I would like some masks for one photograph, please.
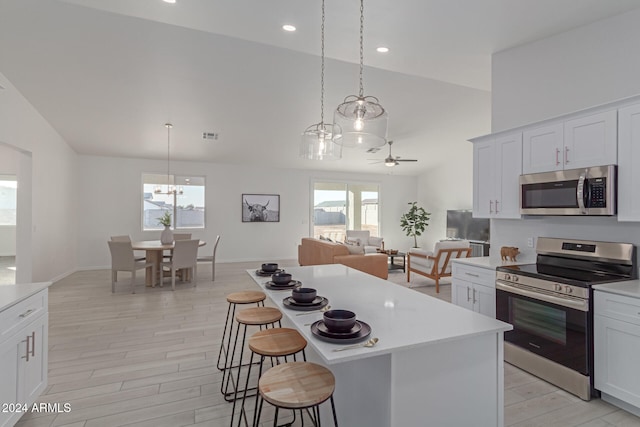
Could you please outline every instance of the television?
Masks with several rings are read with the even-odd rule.
[[[472,210],[447,210],[446,235],[448,239],[458,239],[482,242],[489,242],[490,222],[489,218],[472,218]]]

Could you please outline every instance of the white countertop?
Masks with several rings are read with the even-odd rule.
[[[490,269],[495,270],[497,267],[502,266],[521,265],[530,263],[531,262],[509,261],[503,261],[499,259],[487,256],[488,257],[480,257],[460,258],[452,259],[451,262]]]
[[[11,285],[0,285],[0,312],[33,295],[42,290],[48,288],[51,284],[51,282],[42,282],[40,283],[10,284]]]
[[[257,284],[262,288],[284,315],[302,334],[327,364],[337,363],[394,352],[400,350],[485,334],[493,334],[510,330],[512,326],[508,324],[359,271],[339,264],[286,268],[287,272],[292,274],[293,279],[301,281],[305,287],[315,288],[318,295],[328,298],[330,306],[334,309],[346,309],[355,312],[358,318],[371,326],[372,331],[370,337],[378,337],[380,341],[375,347],[337,352],[331,350],[342,345],[321,341],[311,334],[310,326],[306,325],[322,318],[322,313],[308,313],[298,316],[301,311],[294,311],[283,306],[283,299],[291,295],[290,290],[268,290],[264,285],[271,278],[257,276],[254,270],[246,270]]]
[[[636,298],[640,298],[640,280],[632,280],[630,281],[626,281],[609,283],[597,285],[593,285],[592,287],[594,290],[612,293],[620,295],[633,297]]]

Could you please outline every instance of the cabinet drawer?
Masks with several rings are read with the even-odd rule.
[[[640,325],[640,299],[598,291],[595,291],[594,314],[611,318],[627,322],[638,325]]]
[[[43,290],[8,308],[0,313],[0,338],[10,335],[23,325],[25,325],[37,317],[43,314],[47,311],[48,304],[47,291]]]
[[[473,282],[482,284],[486,286],[495,287],[495,270],[461,264],[453,262],[452,267],[452,274],[454,277]]]

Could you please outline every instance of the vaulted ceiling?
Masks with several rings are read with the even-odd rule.
[[[301,131],[320,120],[320,0],[179,0],[173,5],[159,0],[0,0],[0,72],[17,88],[79,154],[158,159],[166,159],[166,122],[173,122],[171,159],[232,164],[268,165],[278,168],[300,168],[414,175],[457,156],[469,157],[469,138],[490,132],[491,54],[640,7],[640,0],[365,0],[364,59],[364,94],[377,96],[389,114],[389,134],[395,155],[420,160],[386,169],[382,163],[371,164],[370,159],[384,159],[386,150],[373,154],[345,149],[343,159],[335,162],[314,162],[297,158]],[[359,2],[355,0],[326,0],[325,122],[331,120],[335,108],[346,95],[358,93],[359,29]],[[285,23],[296,25],[297,31],[288,34],[280,28]],[[203,132],[218,133],[217,140],[203,140]],[[374,48],[383,45],[391,50],[385,54],[377,53]]]

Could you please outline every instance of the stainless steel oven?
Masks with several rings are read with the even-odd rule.
[[[528,215],[616,215],[616,165],[604,166],[521,175],[519,180],[520,184],[520,213]]]
[[[496,274],[496,317],[513,325],[513,330],[504,333],[505,360],[572,393],[585,400],[589,400],[593,393],[597,393],[593,387],[593,307],[592,284],[632,279],[637,277],[636,251],[633,245],[621,243],[584,241],[541,237],[536,244],[537,262],[532,264],[498,267]]]

